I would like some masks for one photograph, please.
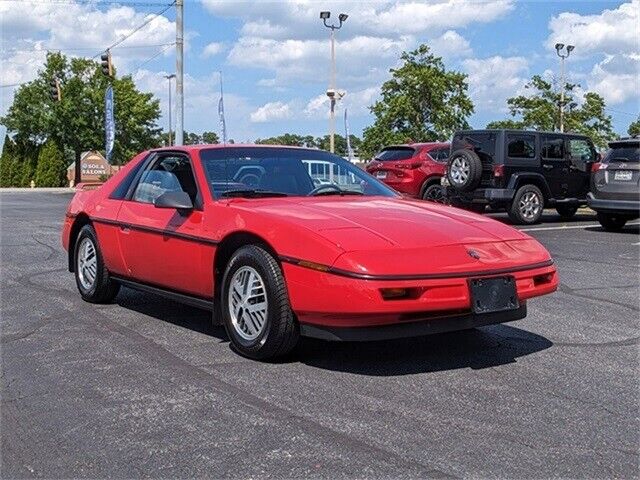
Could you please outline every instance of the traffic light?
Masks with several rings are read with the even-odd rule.
[[[51,99],[55,102],[60,102],[62,98],[60,84],[59,80],[57,78],[53,78],[50,82],[50,95]]]
[[[103,54],[101,56],[101,66],[102,72],[105,76],[110,77],[112,76],[112,69],[111,54],[109,50],[108,50]]]

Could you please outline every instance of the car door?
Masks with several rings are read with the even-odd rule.
[[[568,177],[569,191],[569,196],[576,198],[585,198],[590,187],[590,183],[591,167],[596,160],[596,154],[595,149],[591,141],[585,138],[576,138],[568,137],[568,149],[569,173]]]
[[[551,192],[551,197],[555,199],[561,199],[569,196],[570,186],[569,182],[570,180],[570,162],[566,150],[566,137],[561,135],[545,134],[541,136],[541,158],[543,173]]]
[[[127,276],[133,280],[182,292],[209,297],[213,293],[206,291],[205,275],[211,275],[211,265],[206,265],[203,261],[203,249],[206,242],[201,235],[203,216],[199,192],[190,157],[183,153],[166,153],[162,152],[148,165],[131,188],[127,197],[123,202],[118,215],[120,249],[127,269]],[[193,210],[181,211],[170,208],[159,208],[154,206],[154,201],[162,194],[171,191],[183,191],[188,193],[194,205]]]

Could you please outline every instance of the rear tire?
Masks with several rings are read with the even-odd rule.
[[[597,219],[605,231],[621,231],[624,227],[628,219],[627,217],[621,215],[613,214],[609,214],[597,212]]]
[[[451,186],[460,191],[465,192],[469,192],[473,190],[480,184],[482,176],[482,163],[480,158],[474,151],[466,149],[460,149],[452,153],[447,165],[447,178]]]
[[[556,207],[557,212],[563,219],[568,220],[574,217],[578,209],[578,207],[573,206],[569,206],[561,205]]]
[[[235,349],[243,355],[253,359],[264,360],[286,355],[296,346],[299,338],[299,326],[291,309],[285,282],[279,265],[271,254],[261,247],[254,245],[247,245],[237,250],[230,260],[224,274],[220,299],[224,326]]]
[[[120,288],[121,285],[111,279],[102,257],[94,228],[90,225],[86,225],[81,228],[75,243],[74,254],[74,268],[76,284],[82,298],[86,301],[92,303],[107,303],[113,300]]]
[[[534,185],[524,185],[518,189],[509,208],[508,213],[509,217],[514,224],[527,225],[538,223],[541,219],[544,207],[544,198],[542,193],[539,188]]]
[[[427,187],[424,191],[422,197],[423,200],[429,201],[437,203],[442,203],[442,204],[446,203],[446,198],[445,189],[442,185],[435,183],[437,184],[432,184]]]

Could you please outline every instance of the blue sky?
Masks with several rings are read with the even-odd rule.
[[[447,67],[467,73],[476,111],[470,121],[474,127],[484,127],[487,122],[507,116],[505,99],[521,92],[528,78],[537,73],[557,80],[559,65],[553,45],[557,40],[577,46],[567,64],[568,79],[580,84],[584,91],[596,91],[606,97],[616,131],[623,133],[640,112],[640,1],[622,2],[580,1],[576,2],[489,0],[478,2],[451,0],[423,2],[380,1],[376,2],[331,2],[294,0],[277,2],[185,1],[186,48],[185,57],[186,129],[190,131],[218,130],[217,109],[220,70],[224,72],[228,135],[240,142],[287,132],[324,135],[328,126],[328,104],[324,95],[328,82],[329,50],[328,34],[317,15],[322,10],[351,15],[337,35],[338,88],[347,92],[337,111],[340,119],[343,107],[349,109],[351,132],[359,135],[372,120],[367,107],[374,102],[390,68],[397,64],[401,52],[426,42],[442,57]],[[2,27],[2,85],[17,83],[32,79],[47,48],[58,49],[72,55],[92,55],[132,30],[161,6],[72,3],[32,3],[33,14],[24,18],[24,2],[0,1],[0,23]],[[175,39],[175,9],[171,9],[112,51],[120,73],[131,73],[141,89],[155,93],[161,101],[164,114],[167,110],[167,82],[162,76],[175,70],[175,58],[172,43]],[[2,88],[2,113],[10,105],[13,88]],[[166,128],[167,118],[163,117],[160,124]]]

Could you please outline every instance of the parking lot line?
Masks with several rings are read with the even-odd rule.
[[[581,225],[568,225],[547,227],[543,227],[523,228],[518,230],[525,232],[535,231],[552,230],[563,230],[578,229],[582,229],[592,227],[602,227],[598,222],[593,224]],[[640,223],[627,223],[626,226],[635,226],[640,224]]]

